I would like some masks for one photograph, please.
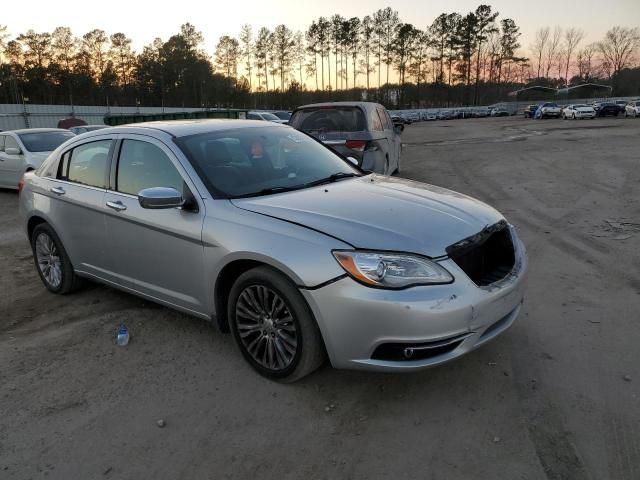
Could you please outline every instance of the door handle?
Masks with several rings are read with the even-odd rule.
[[[64,189],[61,187],[52,187],[49,191],[57,195],[63,195],[66,193]]]
[[[121,211],[126,210],[127,207],[120,201],[106,201],[106,206],[112,209],[117,211]]]

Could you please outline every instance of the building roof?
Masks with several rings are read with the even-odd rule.
[[[566,94],[579,89],[603,90],[607,90],[612,91],[613,87],[611,86],[593,83],[585,83],[583,84],[577,85],[560,89],[557,90],[557,94],[561,95],[562,94]]]
[[[516,97],[522,93],[529,92],[551,92],[556,93],[557,91],[555,88],[542,86],[531,86],[525,88],[508,93],[508,96],[511,96]]]

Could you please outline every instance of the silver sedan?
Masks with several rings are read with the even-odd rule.
[[[255,370],[269,378],[293,381],[315,370],[328,357],[333,367],[393,371],[419,370],[457,358],[496,337],[514,323],[523,302],[526,267],[525,250],[513,227],[493,208],[469,197],[434,186],[364,172],[311,137],[290,127],[255,121],[217,120],[152,123],[98,130],[70,140],[56,150],[36,172],[25,173],[19,206],[41,280],[51,292],[66,294],[79,287],[85,279],[95,280],[210,321],[224,331],[230,331],[244,357]]]

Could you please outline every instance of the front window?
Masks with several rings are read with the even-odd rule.
[[[49,152],[54,150],[63,143],[75,135],[71,132],[40,132],[38,133],[30,133],[20,134],[19,137],[27,151],[32,152]]]
[[[308,136],[291,128],[269,127],[257,127],[204,133],[177,139],[176,142],[188,158],[212,194],[226,198],[263,195],[289,190],[306,188],[325,181],[334,181],[341,178],[360,175],[360,171],[353,167],[334,152]]]
[[[117,170],[116,185],[116,191],[136,196],[141,190],[154,187],[171,187],[182,193],[184,183],[181,176],[167,155],[157,146],[147,142],[125,139],[122,144],[120,151]]]

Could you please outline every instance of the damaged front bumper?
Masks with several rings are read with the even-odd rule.
[[[366,287],[347,277],[316,290],[301,290],[314,314],[324,339],[326,348],[332,365],[337,368],[397,371],[427,368],[453,360],[488,342],[509,328],[518,316],[524,297],[527,268],[525,248],[512,230],[515,253],[515,263],[511,272],[503,279],[486,287],[479,287],[449,258],[438,262],[456,278],[452,284],[414,287],[403,290],[385,290]]]

